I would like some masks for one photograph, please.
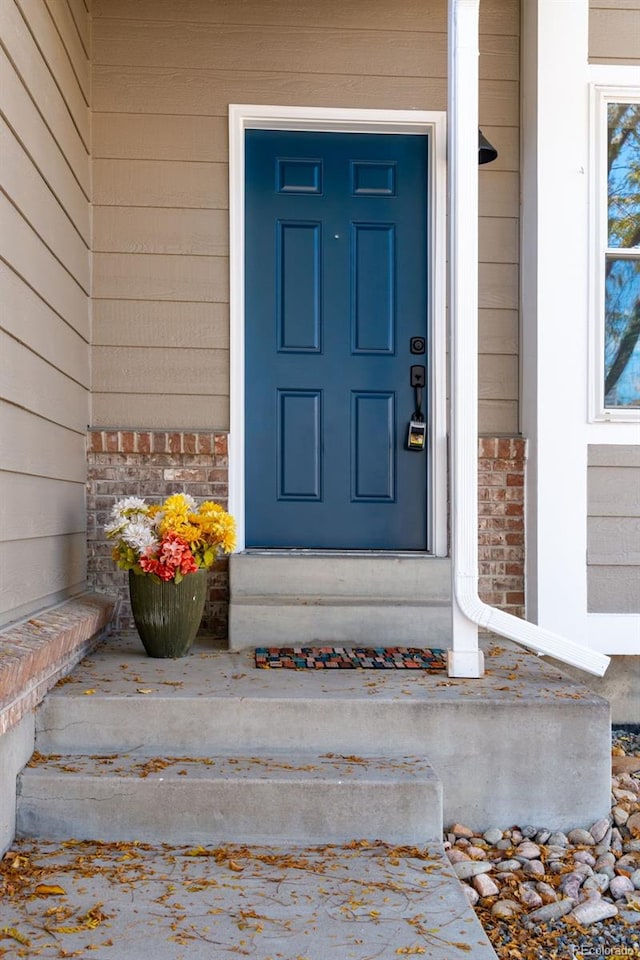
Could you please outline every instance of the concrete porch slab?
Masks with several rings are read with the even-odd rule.
[[[610,722],[609,703],[561,672],[558,667],[505,641],[488,641],[485,646],[487,673],[482,679],[452,679],[443,674],[402,671],[257,670],[250,651],[228,652],[199,641],[188,657],[173,661],[148,659],[137,637],[125,636],[105,642],[49,695],[37,715],[37,748],[41,753],[86,754],[134,753],[143,756],[211,756],[236,750],[239,754],[278,751],[427,757],[443,784],[445,825],[457,820],[479,829],[525,821],[558,829],[588,826],[609,812]]]
[[[0,900],[0,928],[13,928],[30,941],[29,956],[33,950],[41,960],[53,960],[62,954],[89,956],[94,949],[102,960],[137,960],[148,956],[158,960],[201,960],[241,956],[314,960],[385,960],[404,954],[423,954],[434,960],[495,960],[496,956],[439,844],[417,849],[355,843],[342,847],[268,847],[182,848],[68,843],[62,846],[51,843],[20,841],[11,850],[42,870],[41,876]],[[33,894],[36,883],[61,886],[65,896],[41,898]],[[97,924],[92,930],[85,917],[98,903]],[[61,909],[58,917],[45,914],[52,906]],[[15,942],[15,955],[24,948]]]

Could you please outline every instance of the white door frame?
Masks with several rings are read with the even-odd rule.
[[[365,110],[233,104],[229,106],[229,204],[230,226],[230,425],[229,448],[229,509],[236,519],[238,534],[238,551],[245,548],[245,396],[244,359],[245,309],[244,297],[245,129],[259,129],[428,135],[430,150],[429,181],[428,287],[429,305],[431,438],[429,451],[431,480],[428,506],[431,534],[431,552],[438,557],[448,555],[447,528],[447,452],[446,379],[446,113],[442,111]],[[254,429],[261,429],[258,416]]]

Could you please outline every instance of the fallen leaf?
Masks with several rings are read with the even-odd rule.
[[[229,869],[235,872],[241,872],[245,869],[242,865],[233,860],[229,860],[228,863]]]
[[[137,688],[137,691],[139,694],[146,695],[150,694],[154,691],[150,688]]]
[[[30,946],[30,942],[29,939],[14,927],[2,927],[0,930],[0,935],[9,937],[26,946]]]
[[[84,691],[83,690],[83,694],[88,696],[96,693],[96,690],[92,688],[91,688]]]
[[[34,891],[37,896],[66,896],[66,891],[61,886],[55,885],[39,884]]]

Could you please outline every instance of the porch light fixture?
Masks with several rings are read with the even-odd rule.
[[[478,155],[478,164],[481,165],[493,162],[498,156],[498,151],[487,139],[480,128],[478,131],[479,136]]]

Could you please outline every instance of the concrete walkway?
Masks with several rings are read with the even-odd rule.
[[[309,848],[279,847],[152,847],[126,844],[18,842],[5,857],[0,882],[6,881],[0,901],[0,957],[78,958],[108,960],[214,960],[244,956],[265,960],[391,960],[403,956],[425,956],[435,960],[495,960],[495,954],[438,844],[416,849],[367,843]]]

